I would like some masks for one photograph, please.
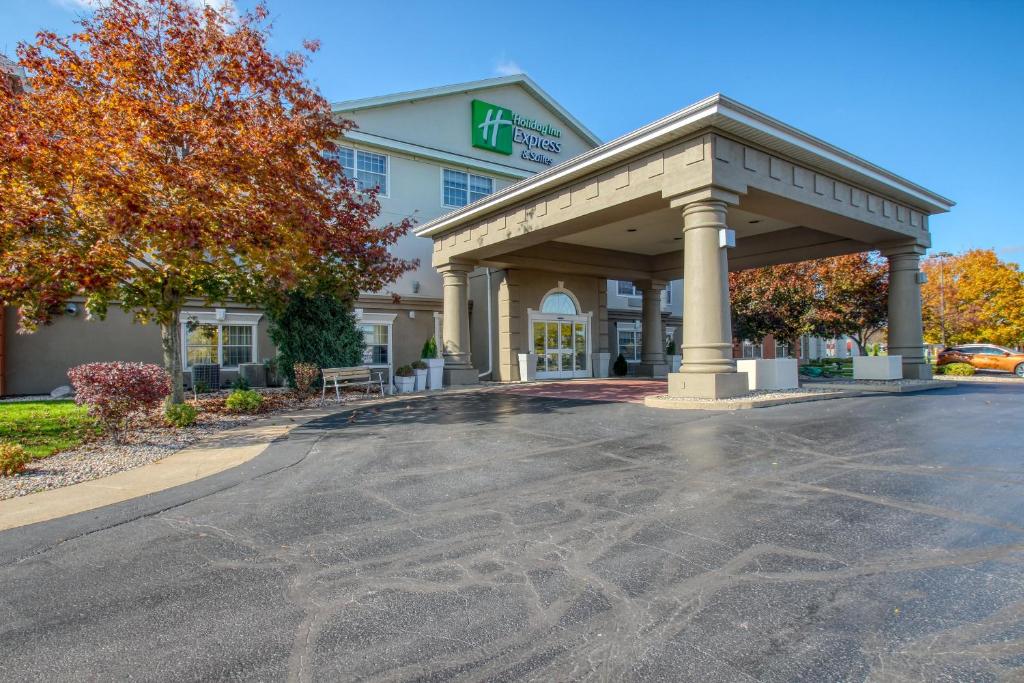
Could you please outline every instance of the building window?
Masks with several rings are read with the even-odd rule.
[[[354,180],[358,189],[362,191],[378,187],[380,196],[388,196],[388,175],[389,159],[386,155],[345,147],[338,147],[338,151],[330,155],[337,160],[342,167],[345,176]]]
[[[242,325],[183,322],[185,347],[183,355],[187,369],[196,364],[218,364],[225,368],[235,368],[242,363],[252,363],[255,355],[255,325]]]
[[[638,297],[642,296],[642,292],[636,288],[632,282],[626,281],[617,281],[617,292],[619,296]]]
[[[624,357],[627,362],[639,362],[641,359],[641,352],[642,346],[641,331],[638,329],[630,329],[620,328],[618,331],[618,349],[620,354]]]
[[[672,302],[672,287],[670,282],[664,290],[663,301],[664,305],[671,306]]]
[[[461,207],[474,202],[494,192],[494,182],[491,178],[445,168],[442,175],[442,204],[447,207]]]
[[[388,324],[362,324],[360,327],[364,335],[365,347],[363,357],[364,365],[372,366],[381,365],[385,366],[389,365]]]
[[[749,359],[757,359],[762,358],[763,353],[762,348],[762,344],[744,340],[742,343],[742,358]]]
[[[775,358],[789,358],[789,344],[781,342],[776,342],[776,351]]]
[[[541,307],[541,312],[570,315],[576,315],[578,312],[576,305],[572,298],[567,293],[555,291],[547,295],[542,302]]]

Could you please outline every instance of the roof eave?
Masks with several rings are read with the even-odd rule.
[[[779,151],[784,153],[787,147],[802,151],[847,171],[847,174],[882,185],[898,194],[914,199],[914,204],[930,213],[946,212],[956,203],[854,155],[720,94],[715,94],[592,150],[583,153],[559,165],[503,189],[496,193],[426,223],[414,233],[419,236],[429,237],[467,222],[480,214],[520,201],[526,195],[542,192],[554,183],[596,172],[637,146],[661,142],[668,143],[680,135],[729,122],[736,123],[766,133],[779,142]]]

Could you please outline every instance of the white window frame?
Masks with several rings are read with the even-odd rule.
[[[764,355],[763,342],[757,342],[757,343],[747,340],[743,340],[741,343],[741,359],[763,359]],[[746,355],[749,348],[751,355]],[[756,356],[754,353],[756,349]]]
[[[337,145],[339,151],[344,149],[353,152],[353,176],[350,180],[358,181],[359,168],[358,157],[360,153],[377,155],[384,158],[385,162],[385,186],[384,191],[378,193],[377,198],[390,198],[390,193],[392,181],[391,176],[392,161],[390,155],[388,154],[373,150],[366,150],[347,145]]]
[[[224,337],[222,328],[226,326],[244,326],[251,327],[252,349],[252,363],[258,362],[258,324],[264,315],[259,313],[241,313],[227,312],[223,309],[216,309],[212,311],[182,311],[179,316],[179,323],[181,344],[182,370],[186,372],[191,371],[191,367],[188,363],[188,325],[210,325],[218,327],[217,340],[217,355],[216,362],[223,370],[238,370],[238,365],[228,366],[223,365],[223,355]]]
[[[632,321],[630,322],[620,322],[616,324],[616,348],[618,354],[622,354],[622,348],[619,335],[623,332],[632,333],[634,336],[635,358],[625,358],[626,362],[632,364],[641,363],[643,351],[642,344],[642,326],[639,321]]]
[[[366,367],[382,369],[387,367],[389,382],[394,383],[394,360],[393,327],[397,314],[377,313],[366,312],[360,308],[354,309],[357,325],[385,325],[387,329],[388,364],[371,364]]]
[[[630,298],[633,297],[642,297],[642,291],[636,288],[635,284],[629,281],[617,280],[616,283],[616,292],[618,296]],[[628,284],[631,288],[631,292],[627,293],[623,293],[621,285],[624,284]]]
[[[442,207],[452,209],[461,208],[470,204],[470,176],[476,176],[476,177],[489,180],[492,188],[491,195],[497,190],[497,181],[494,177],[456,168],[441,166],[439,169],[439,179],[440,201]],[[445,171],[449,171],[455,173],[460,173],[466,175],[466,180],[467,204],[463,205],[453,205],[445,203],[445,190],[444,179]]]

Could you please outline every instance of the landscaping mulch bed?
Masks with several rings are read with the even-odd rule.
[[[186,396],[200,411],[196,423],[184,429],[164,426],[159,410],[135,418],[131,427],[116,439],[109,436],[96,437],[72,449],[33,461],[25,472],[11,477],[0,477],[0,500],[87,481],[144,465],[159,460],[194,444],[204,437],[245,424],[265,415],[321,406],[319,395],[303,399],[288,389],[259,389],[265,400],[258,414],[232,414],[223,405],[229,391],[201,394],[197,400]],[[342,393],[342,402],[354,402],[363,398],[362,392]],[[328,403],[335,404],[333,396]]]

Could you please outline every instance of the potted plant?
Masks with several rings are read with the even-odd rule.
[[[428,371],[428,367],[427,363],[421,360],[417,360],[410,364],[414,374],[415,386],[415,391],[424,391],[427,387]]]
[[[666,357],[669,367],[669,372],[674,373],[679,372],[682,356],[678,354],[674,340],[670,340],[667,345],[665,351]]]
[[[428,371],[428,387],[432,390],[441,390],[443,383],[443,370],[444,362],[443,358],[439,357],[436,339],[432,336],[425,341],[421,353],[421,360],[426,364]]]
[[[613,365],[613,373],[619,377],[623,377],[627,375],[628,371],[628,364],[623,354],[620,353],[617,357]]]
[[[413,368],[409,365],[405,365],[395,369],[395,374],[394,383],[399,394],[413,392],[415,388],[415,376]]]

